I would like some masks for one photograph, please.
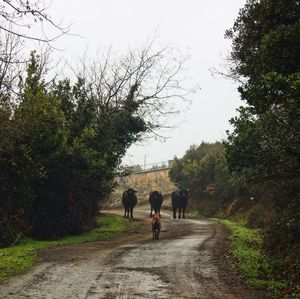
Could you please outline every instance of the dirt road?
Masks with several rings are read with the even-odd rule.
[[[160,241],[151,241],[150,222],[145,211],[134,211],[140,225],[134,234],[114,241],[94,242],[45,250],[40,253],[40,261],[38,265],[26,273],[11,279],[5,284],[0,286],[0,298],[18,299],[23,298],[47,298],[51,299],[78,298],[200,298],[210,299],[219,298],[266,298],[263,294],[253,289],[244,286],[227,252],[226,237],[227,233],[223,226],[207,220],[172,220],[169,213],[163,213],[162,218],[163,226]]]

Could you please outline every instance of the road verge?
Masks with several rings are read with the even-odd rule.
[[[262,246],[263,230],[259,229],[254,229],[248,228],[241,223],[234,222],[229,220],[219,219],[214,218],[212,219],[227,226],[231,232],[229,239],[229,243],[230,251],[236,262],[240,272],[246,279],[247,283],[256,287],[266,288],[269,292],[271,298],[300,298],[298,294],[291,294],[288,284],[286,281],[276,279],[272,272],[272,261],[264,254]]]
[[[38,250],[48,248],[66,245],[82,243],[91,241],[106,240],[114,239],[124,234],[132,232],[137,227],[137,223],[116,215],[103,215],[97,217],[97,227],[94,229],[81,235],[75,236],[70,236],[59,240],[49,241],[40,241],[27,238],[23,240],[17,245],[0,249],[0,284],[6,280],[11,276],[23,272],[36,264],[38,257]]]

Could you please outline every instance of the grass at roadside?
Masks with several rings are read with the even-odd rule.
[[[230,249],[234,257],[236,258],[240,271],[250,284],[257,286],[262,286],[268,288],[276,298],[276,294],[280,294],[282,289],[286,287],[286,282],[276,280],[272,278],[272,274],[271,261],[263,254],[262,247],[262,231],[258,229],[250,229],[244,226],[243,224],[234,222],[227,220],[214,219],[230,228],[232,232],[230,239]]]
[[[104,215],[97,218],[97,227],[94,229],[81,235],[66,237],[62,239],[53,241],[39,241],[27,238],[15,246],[0,249],[0,283],[4,281],[9,277],[13,275],[21,272],[27,269],[36,263],[37,259],[37,250],[40,249],[64,245],[87,242],[87,241],[104,240],[116,238],[122,234],[132,231],[136,226],[137,222],[128,222],[128,220],[118,216],[110,215]]]

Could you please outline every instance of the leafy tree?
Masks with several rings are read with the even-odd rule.
[[[182,62],[175,63],[165,56],[165,49],[153,54],[148,47],[121,58],[119,62],[115,59],[111,62],[106,58],[103,64],[93,65],[87,74],[83,72],[77,75],[74,84],[69,77],[46,85],[43,75],[41,58],[33,52],[27,65],[26,75],[20,84],[20,95],[15,98],[16,105],[10,107],[0,106],[1,127],[0,156],[1,176],[0,201],[0,230],[5,233],[1,245],[7,245],[17,238],[20,232],[42,239],[56,238],[68,234],[79,234],[94,226],[99,203],[114,186],[113,178],[117,175],[122,158],[130,145],[141,138],[143,134],[151,132],[160,127],[160,118],[171,112],[168,105],[172,99],[184,98],[176,77],[182,67]],[[9,100],[13,101],[9,93],[5,93]]]
[[[2,129],[0,164],[1,162],[1,202],[0,207],[3,230],[11,232],[13,237],[14,231],[13,227],[18,231],[20,227],[15,227],[16,225],[21,224],[21,230],[27,233],[31,226],[32,209],[38,199],[37,194],[38,190],[38,186],[44,184],[49,174],[49,165],[55,161],[65,142],[64,121],[63,116],[54,100],[48,97],[39,73],[38,63],[33,53],[27,69],[27,75],[20,104],[15,111],[4,114],[1,123]]]
[[[231,75],[242,78],[239,90],[242,99],[246,102],[247,106],[240,109],[240,116],[230,120],[234,127],[234,131],[229,133],[226,154],[229,168],[240,181],[249,186],[260,186],[261,194],[267,194],[271,197],[278,216],[267,234],[265,245],[269,252],[273,256],[278,272],[285,273],[300,273],[300,260],[295,256],[296,248],[300,248],[300,195],[299,189],[300,117],[299,95],[300,91],[300,2],[296,0],[288,1],[278,0],[274,1],[268,0],[259,1],[255,0],[249,0],[241,11],[232,28],[226,32],[226,36],[232,40],[231,64]],[[293,263],[288,263],[286,257],[295,258]],[[295,275],[293,279],[300,280],[299,276]]]
[[[219,205],[233,196],[235,190],[230,177],[224,157],[224,147],[221,142],[209,143],[202,142],[199,146],[192,145],[181,159],[176,158],[174,159],[170,173],[171,180],[179,187],[189,188],[191,191],[194,199],[207,199],[211,201],[217,201]]]
[[[43,211],[52,209],[54,211],[62,209],[60,197],[52,194],[56,191],[52,191],[58,186],[52,185],[53,190],[49,191],[51,183],[55,178],[58,173],[58,167],[66,151],[66,146],[67,132],[65,126],[65,120],[63,112],[60,109],[60,103],[58,99],[48,94],[43,80],[41,76],[39,61],[39,57],[32,53],[30,61],[27,68],[27,73],[22,92],[20,103],[15,112],[14,120],[24,124],[24,132],[19,146],[25,150],[31,163],[32,180],[29,185],[32,189],[33,197],[27,210],[25,215],[29,217],[32,227],[33,234],[36,234],[36,229],[43,229],[40,222],[36,218],[44,215]],[[45,219],[49,226],[57,220],[57,214],[52,217]],[[47,229],[44,234],[51,234]],[[53,209],[53,204],[58,207]],[[24,175],[28,175],[27,170]],[[44,207],[38,208],[42,205]]]

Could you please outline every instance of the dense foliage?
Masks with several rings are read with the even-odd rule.
[[[267,231],[264,243],[265,247],[274,260],[274,267],[278,274],[289,278],[293,281],[300,281],[300,261],[299,257],[300,243],[300,180],[299,172],[300,140],[300,31],[300,0],[287,1],[283,0],[248,0],[231,29],[226,32],[226,36],[232,40],[231,67],[232,76],[240,78],[239,92],[246,105],[240,109],[240,115],[230,121],[235,130],[229,134],[226,146],[226,153],[229,169],[238,180],[249,188],[253,187],[260,191],[262,196],[268,195],[271,199],[276,212],[276,217],[273,224]]]
[[[189,148],[181,159],[175,158],[171,169],[170,170],[170,179],[180,188],[189,188],[191,191],[193,199],[195,205],[200,204],[199,201],[210,201],[206,206],[212,205],[210,211],[200,211],[201,213],[208,214],[212,214],[232,197],[236,191],[236,188],[232,182],[225,160],[225,150],[224,146],[221,142],[209,143],[202,142],[199,146],[194,145]]]
[[[1,149],[0,153],[1,173],[0,179],[1,219],[2,236],[6,236],[6,242],[10,242],[15,236],[9,234],[13,232],[13,226],[22,224],[34,236],[40,238],[54,238],[69,234],[78,234],[94,226],[98,203],[105,193],[109,192],[113,186],[112,179],[116,173],[117,167],[128,146],[137,139],[140,132],[146,131],[146,124],[139,116],[135,115],[131,103],[131,97],[125,100],[122,107],[102,107],[95,94],[89,87],[83,78],[79,77],[73,87],[68,79],[53,84],[48,88],[40,74],[38,57],[33,54],[27,68],[27,74],[20,90],[19,103],[12,112],[1,106]]]
[[[175,83],[175,78],[180,69],[181,63],[169,65],[169,60],[164,64],[165,49],[152,53],[149,47],[110,61],[108,57],[103,64],[93,64],[87,73],[79,73],[75,79],[65,78],[46,82],[41,58],[32,52],[25,74],[21,74],[18,90],[11,88],[2,89],[0,93],[0,222],[0,247],[14,243],[24,234],[41,239],[52,239],[71,234],[79,234],[94,227],[99,202],[114,188],[113,178],[118,174],[122,158],[130,145],[141,138],[142,134],[155,130],[159,127],[159,119],[168,113],[169,104],[163,104],[163,101],[171,102],[169,97],[178,98],[181,94]],[[174,97],[171,90],[177,90]]]

